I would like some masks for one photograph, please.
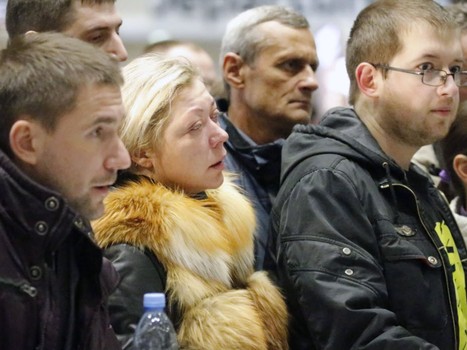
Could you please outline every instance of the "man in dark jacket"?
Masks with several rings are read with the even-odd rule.
[[[226,167],[239,175],[239,183],[254,204],[257,220],[257,229],[255,245],[256,269],[262,268],[268,237],[271,204],[277,193],[279,187],[281,152],[283,141],[290,133],[295,124],[309,124],[312,115],[311,104],[312,92],[318,88],[315,72],[318,65],[318,59],[314,39],[307,20],[304,16],[290,9],[279,6],[261,6],[243,12],[229,22],[221,44],[221,62],[228,102],[228,112],[220,117],[220,122],[229,135],[229,140],[225,145],[227,152]]]
[[[458,228],[446,203],[427,176],[409,162],[418,148],[444,137],[455,117],[459,99],[458,87],[463,60],[459,31],[451,18],[435,1],[419,0],[383,0],[374,2],[361,12],[354,23],[347,46],[347,67],[351,82],[350,101],[354,108],[340,108],[329,111],[318,126],[298,126],[286,142],[283,152],[282,184],[272,211],[273,252],[276,258],[278,277],[284,290],[293,320],[290,341],[291,349],[449,349],[466,349],[466,296],[465,273],[466,249]]]
[[[89,237],[90,229],[87,219],[95,219],[103,213],[103,199],[115,180],[117,171],[130,166],[129,156],[117,133],[123,114],[120,87],[123,81],[117,62],[104,52],[82,41],[57,34],[32,34],[14,38],[2,52],[0,60],[0,313],[0,346],[2,350],[36,349],[120,349],[119,345],[109,323],[106,300],[117,284],[116,272]]]

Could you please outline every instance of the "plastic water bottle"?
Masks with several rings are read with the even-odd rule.
[[[165,305],[165,295],[162,293],[146,293],[144,296],[144,308],[145,312],[140,320],[135,332],[134,342],[137,350],[178,350],[179,348],[177,341],[176,333],[170,320],[164,311]]]

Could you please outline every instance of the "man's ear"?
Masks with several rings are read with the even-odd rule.
[[[228,83],[231,87],[238,88],[244,87],[243,86],[244,81],[243,72],[244,63],[243,60],[239,55],[235,53],[229,52],[224,56],[223,65],[222,70],[223,68],[223,74],[224,78]]]
[[[453,162],[453,168],[455,172],[460,179],[464,184],[465,187],[467,187],[467,156],[463,154],[458,154],[454,157]]]
[[[15,158],[30,165],[33,165],[37,164],[39,157],[43,135],[46,131],[37,122],[22,119],[16,121],[10,129],[9,137],[10,147]]]
[[[374,97],[378,95],[378,89],[381,76],[378,74],[378,70],[374,66],[367,62],[363,62],[358,65],[356,69],[355,76],[360,92],[365,95],[369,97]]]

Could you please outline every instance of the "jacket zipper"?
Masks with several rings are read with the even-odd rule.
[[[454,317],[453,305],[451,297],[450,282],[448,277],[448,273],[446,267],[446,262],[442,254],[440,254],[443,262],[443,269],[446,283],[446,287],[448,291],[448,295],[449,305],[451,312],[451,318],[454,326],[453,329],[455,344],[455,349],[458,349],[458,340],[456,328],[457,323]],[[433,238],[424,221],[420,212],[420,209],[418,199],[416,195],[408,186],[398,183],[393,183],[392,186],[398,186],[407,190],[412,194],[415,201],[418,216],[421,222],[431,241],[435,247],[437,247],[436,243]],[[390,184],[381,185],[381,188],[388,188]],[[445,247],[443,246],[441,249]]]
[[[28,295],[33,298],[37,295],[37,290],[36,288],[25,281],[15,281],[10,279],[0,278],[0,284],[1,284],[12,287]]]

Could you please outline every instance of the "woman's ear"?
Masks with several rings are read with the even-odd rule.
[[[155,156],[153,151],[143,150],[139,150],[136,155],[132,155],[131,158],[134,163],[138,165],[138,167],[143,168],[143,169],[152,171],[154,168],[154,164]]]
[[[361,92],[363,94],[369,97],[374,97],[378,95],[379,80],[378,71],[374,66],[367,62],[363,62],[358,65],[355,72],[356,81]]]
[[[455,172],[466,188],[467,188],[467,156],[463,154],[458,154],[454,157],[453,162],[453,168]]]
[[[40,157],[41,151],[43,147],[44,137],[47,132],[43,127],[36,122],[26,119],[22,119],[16,121],[12,126],[9,133],[9,141],[11,150],[15,159],[30,165],[36,165]]]

